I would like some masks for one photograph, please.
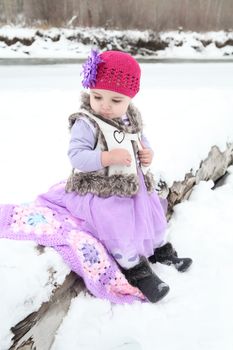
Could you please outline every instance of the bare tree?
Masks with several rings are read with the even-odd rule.
[[[185,30],[194,30],[198,31],[226,29],[233,28],[233,0],[129,0],[0,0],[0,21],[3,23],[16,23],[19,19],[19,14],[23,14],[25,20],[27,24],[37,24],[61,26],[66,25],[90,27],[99,27],[125,29],[150,29],[155,31],[170,30],[178,29],[180,26]]]
[[[22,13],[22,8],[23,0],[1,0],[0,5],[0,13],[1,18],[5,20],[5,22],[9,23],[12,22],[17,22],[17,16]]]

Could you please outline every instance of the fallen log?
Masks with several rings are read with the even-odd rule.
[[[23,320],[10,329],[14,335],[12,339],[13,343],[9,350],[30,350],[34,349],[41,350],[46,350],[50,349],[53,342],[55,334],[68,310],[72,299],[79,294],[80,291],[84,289],[84,285],[81,279],[76,274],[71,272],[66,278],[64,282],[61,286],[57,286],[54,290],[49,301],[42,304],[38,311],[32,313]]]
[[[206,181],[211,180],[215,183],[223,176],[227,173],[227,169],[233,162],[233,143],[228,143],[225,151],[221,152],[217,146],[213,146],[210,151],[206,159],[201,162],[199,168],[195,173],[189,172],[185,175],[183,181],[175,181],[169,189],[164,181],[158,184],[158,191],[162,198],[167,198],[168,202],[168,212],[167,217],[170,218],[173,212],[173,207],[177,204],[189,198],[195,185],[202,181]]]

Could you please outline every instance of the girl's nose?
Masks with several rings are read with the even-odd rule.
[[[101,109],[105,111],[105,110],[109,110],[110,106],[108,102],[104,102],[104,100],[101,105]]]

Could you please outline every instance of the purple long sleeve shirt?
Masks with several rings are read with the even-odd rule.
[[[87,121],[89,120],[85,119],[78,119],[74,124],[71,129],[71,137],[69,145],[68,154],[72,167],[84,172],[96,171],[102,169],[103,167],[101,163],[101,155],[102,151],[98,148],[95,148],[96,140],[96,130],[94,126]],[[151,148],[149,142],[143,134],[142,136],[142,141],[145,147]]]

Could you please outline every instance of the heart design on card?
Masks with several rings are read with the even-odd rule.
[[[113,135],[115,139],[119,144],[122,143],[125,137],[125,133],[122,131],[115,130],[113,134]]]

